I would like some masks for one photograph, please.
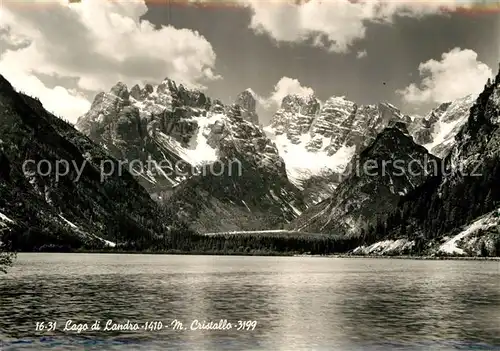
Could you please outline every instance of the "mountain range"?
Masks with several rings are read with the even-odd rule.
[[[226,106],[218,100],[212,100],[199,91],[188,90],[167,78],[157,86],[146,85],[142,88],[135,86],[129,90],[124,84],[118,83],[107,93],[98,93],[89,112],[78,120],[77,128],[118,158],[136,162],[137,167],[131,167],[140,182],[155,198],[171,207],[181,220],[191,222],[191,227],[198,231],[253,230],[279,226],[297,217],[305,207],[300,190],[288,180],[285,164],[275,145],[257,123],[256,101],[251,91],[247,90],[238,95],[235,104]]]
[[[432,171],[433,162],[441,162],[438,158],[429,154],[425,148],[415,143],[409,134],[403,122],[393,122],[380,133],[367,149],[366,147],[355,160],[347,178],[341,182],[328,198],[312,206],[292,224],[293,229],[311,232],[341,232],[347,235],[360,235],[360,229],[367,223],[373,222],[379,216],[393,211],[397,206],[399,199],[424,183],[428,176]],[[410,171],[404,168],[398,171],[398,162],[402,165],[407,165],[411,162],[415,162],[415,167]]]
[[[251,89],[243,90],[232,104],[224,104],[200,91],[188,89],[167,78],[159,84],[129,87],[119,82],[108,91],[97,94],[89,111],[77,120],[76,128],[45,111],[39,101],[17,92],[2,78],[0,89],[4,127],[0,138],[3,142],[1,151],[2,175],[3,203],[0,208],[2,227],[11,229],[18,248],[33,249],[46,245],[93,246],[111,246],[121,243],[134,246],[155,245],[182,232],[205,233],[276,229],[356,238],[359,244],[354,253],[396,254],[411,252],[454,254],[495,253],[498,234],[478,234],[479,229],[495,227],[497,193],[492,183],[497,176],[496,132],[498,124],[498,76],[478,97],[470,96],[438,106],[423,117],[405,115],[397,107],[385,102],[372,105],[360,105],[343,97],[333,96],[322,103],[313,95],[287,95],[267,127],[261,126],[257,112],[257,98]],[[61,179],[24,167],[26,160],[46,160],[55,167],[57,159],[72,162],[76,168]],[[462,174],[480,160],[482,175],[475,177]],[[102,181],[102,160],[109,160],[114,170]],[[396,162],[418,165],[412,173],[396,167]],[[458,197],[466,189],[471,196]],[[371,173],[363,167],[372,163]],[[77,181],[79,166],[84,170]],[[13,203],[22,210],[13,210]]]

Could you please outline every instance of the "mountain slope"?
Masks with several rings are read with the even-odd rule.
[[[193,230],[203,233],[235,231],[279,229],[299,215],[304,208],[296,188],[290,188],[285,184],[269,182],[262,179],[262,175],[252,174],[246,173],[245,180],[236,181],[230,176],[196,176],[181,185],[168,200],[168,207],[172,209],[178,214],[178,218],[187,222]],[[252,189],[252,192],[244,189]]]
[[[220,159],[215,163],[203,167],[199,174],[192,177],[175,189],[173,194],[166,202],[171,209],[180,216],[181,220],[189,221],[192,228],[200,232],[275,229],[297,217],[305,207],[298,189],[288,181],[284,163],[276,149],[260,128],[250,122],[242,120],[241,109],[235,104],[232,109],[218,121],[217,125],[210,137],[209,142],[218,145]]]
[[[353,236],[359,235],[366,224],[372,221],[380,215],[391,211],[396,207],[400,198],[425,181],[434,164],[438,164],[440,160],[429,154],[425,148],[414,143],[407,131],[405,123],[397,122],[383,130],[371,145],[360,154],[351,165],[350,175],[336,188],[331,197],[311,207],[292,223],[291,227],[296,230],[309,232],[326,233]]]
[[[16,92],[7,80],[0,76],[0,138],[1,142],[0,153],[0,209],[2,225],[10,229],[5,233],[16,249],[31,250],[50,245],[67,248],[113,246],[117,241],[121,244],[142,247],[150,245],[158,235],[169,234],[168,225],[174,225],[168,213],[160,210],[144,190],[125,169],[120,171],[117,161],[109,156],[105,150],[93,143],[69,124],[47,112],[39,101]]]

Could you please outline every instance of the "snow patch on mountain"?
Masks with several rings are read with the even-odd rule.
[[[475,241],[479,240],[478,234],[482,231],[487,231],[490,229],[499,227],[500,217],[500,208],[481,217],[468,225],[458,234],[450,238],[445,238],[446,241],[439,247],[438,252],[453,255],[463,255],[467,254],[463,248],[474,246]]]
[[[333,172],[338,173],[344,172],[347,166],[356,152],[356,145],[349,146],[343,145],[334,155],[329,155],[327,148],[329,139],[322,136],[322,144],[324,145],[315,152],[310,152],[303,146],[314,139],[308,134],[300,135],[300,144],[295,144],[290,141],[285,134],[275,135],[271,127],[266,127],[265,130],[269,138],[275,142],[281,157],[284,159],[288,178],[293,184],[302,189],[303,182],[313,176],[329,175]]]
[[[454,135],[452,134],[453,130],[458,124],[456,121],[447,123],[439,121],[436,126],[434,132],[432,136],[433,141],[429,143],[422,145],[426,148],[431,152],[434,148],[440,145],[446,146],[453,142]]]
[[[409,132],[417,143],[427,148],[433,155],[443,158],[449,153],[455,142],[455,137],[460,130],[467,121],[470,113],[470,109],[476,100],[477,95],[470,95],[454,101],[442,104],[430,112],[424,117],[415,117],[409,127]]]
[[[206,117],[193,117],[186,121],[194,122],[198,127],[197,133],[191,137],[187,146],[184,145],[173,137],[162,132],[158,132],[159,139],[163,141],[165,146],[180,156],[185,161],[194,166],[199,166],[205,164],[214,162],[218,160],[218,150],[210,145],[208,142],[208,137],[210,133],[212,125],[219,121],[225,120],[226,116],[222,114],[213,114]]]
[[[59,216],[60,218],[73,229],[78,229],[78,226],[77,226],[73,223],[65,218],[64,216],[60,215]]]
[[[14,221],[4,214],[0,212],[0,227],[5,227],[9,225],[7,224],[11,224],[15,223]]]
[[[397,240],[386,240],[380,241],[368,246],[360,246],[353,250],[351,254],[358,255],[383,255],[400,254],[413,248],[416,242],[408,239],[399,239]]]
[[[64,223],[68,225],[77,233],[84,236],[91,237],[100,241],[104,243],[105,246],[111,247],[115,247],[116,243],[110,241],[102,238],[94,234],[90,234],[85,231],[84,231],[78,226],[61,215],[59,215],[59,218],[63,220]]]

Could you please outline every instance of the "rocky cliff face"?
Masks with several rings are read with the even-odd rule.
[[[259,118],[256,111],[257,103],[256,95],[251,89],[247,89],[238,95],[236,99],[235,104],[241,107],[241,114],[244,120],[251,122],[256,125],[259,125]]]
[[[168,236],[178,224],[170,217],[162,216],[162,212],[145,191],[126,170],[120,170],[118,161],[84,135],[75,130],[73,126],[47,112],[39,101],[16,92],[7,80],[0,76],[0,173],[0,226],[9,230],[2,230],[0,241],[11,242],[16,250],[36,250],[54,246],[59,249],[94,248],[113,246],[117,243],[138,248],[149,246],[159,236]]]
[[[400,198],[423,183],[433,167],[441,161],[429,154],[425,148],[414,143],[403,122],[395,122],[381,132],[367,149],[363,151],[350,165],[350,175],[335,189],[330,197],[311,207],[291,224],[292,228],[300,231],[346,235],[360,235],[360,229],[381,214],[390,212],[396,207]]]
[[[135,166],[136,172],[143,185],[152,193],[172,188],[191,176],[201,166],[218,160],[220,156],[220,146],[217,141],[218,135],[222,133],[221,128],[224,127],[224,135],[233,137],[245,133],[246,124],[239,121],[247,121],[257,124],[256,101],[252,92],[247,90],[238,95],[235,106],[226,106],[217,100],[212,100],[199,91],[186,89],[182,85],[178,86],[171,80],[165,79],[160,85],[154,86],[148,84],[141,88],[137,85],[129,89],[122,83],[118,83],[107,93],[103,92],[97,95],[90,110],[77,121],[77,128],[108,149],[119,159],[140,160]],[[229,127],[224,121],[229,113],[237,117],[237,125]],[[251,140],[252,135],[248,134],[248,143],[255,143]],[[147,163],[148,158],[156,162]]]
[[[252,90],[246,90],[237,97],[235,104],[226,106],[217,100],[212,101],[200,92],[188,90],[167,79],[158,86],[133,87],[129,92],[126,86],[120,83],[113,87],[109,93],[102,93],[97,96],[90,111],[77,122],[78,128],[109,150],[120,159],[135,160],[134,174],[148,190],[162,200],[174,195],[167,203],[176,204],[176,209],[182,218],[189,219],[193,226],[203,231],[212,230],[225,221],[221,218],[226,216],[228,221],[239,222],[234,218],[237,211],[250,212],[248,222],[260,224],[258,229],[268,229],[265,225],[280,226],[298,215],[303,207],[300,194],[288,180],[284,163],[276,147],[257,124],[256,101]],[[228,171],[236,163],[240,169],[230,174],[214,174],[213,166]],[[218,214],[209,221],[197,222],[197,218],[204,215],[205,211]],[[242,222],[233,226],[221,226],[222,229],[232,228],[248,229],[248,225]],[[192,194],[194,183],[203,196]],[[224,207],[224,213],[217,212],[214,208]],[[188,203],[197,200],[197,205],[189,207]],[[284,197],[280,196],[281,188],[288,194]],[[217,182],[223,189],[213,186]],[[148,158],[156,161],[148,164]],[[257,221],[253,213],[259,213]],[[273,220],[262,220],[267,216]],[[271,195],[275,190],[277,195]]]
[[[409,130],[416,143],[424,146],[433,154],[443,159],[454,146],[455,137],[467,120],[469,116],[470,110],[474,103],[476,96],[470,95],[463,98],[448,103],[444,103],[431,111],[427,116],[419,118],[415,118],[413,122],[409,125]]]
[[[339,175],[343,173],[353,157],[367,147],[384,128],[392,121],[410,122],[410,118],[404,115],[395,107],[386,103],[375,105],[359,106],[355,103],[342,97],[333,97],[327,100],[321,108],[319,101],[313,96],[291,96],[284,97],[281,108],[274,116],[270,126],[266,130],[275,141],[285,161],[289,178],[307,194],[307,202],[315,203],[331,195],[332,184],[338,184]],[[321,194],[321,188],[329,189]]]
[[[283,100],[280,108],[275,114],[271,122],[270,131],[277,135],[285,135],[288,140],[293,144],[300,144],[302,135],[308,132],[311,127],[313,121],[320,110],[320,103],[314,95],[308,96],[288,95]]]
[[[128,90],[126,84],[118,83],[108,93],[102,92],[97,95],[89,111],[77,121],[76,125],[79,130],[104,147],[120,160],[129,160],[131,169],[148,191],[153,193],[168,189],[186,179],[191,175],[194,168],[205,162],[217,160],[216,150],[207,145],[208,126],[216,120],[215,114],[207,115],[212,107],[217,108],[217,102],[212,103],[202,92],[186,90],[181,84],[178,88],[174,81],[166,79],[156,87],[148,84],[141,88],[137,85]]]

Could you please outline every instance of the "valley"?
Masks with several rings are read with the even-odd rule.
[[[234,103],[227,105],[199,91],[188,89],[167,78],[158,85],[133,86],[130,90],[124,83],[118,83],[107,92],[98,93],[89,111],[77,120],[76,128],[45,111],[37,100],[18,93],[4,79],[1,87],[3,116],[6,125],[17,126],[13,116],[21,123],[21,129],[4,129],[2,138],[10,146],[1,160],[11,168],[3,176],[2,225],[7,228],[13,248],[24,250],[148,250],[194,252],[269,252],[330,254],[350,252],[355,255],[498,256],[500,237],[496,208],[499,199],[493,183],[497,176],[496,131],[498,127],[498,77],[477,98],[471,96],[438,106],[423,117],[406,116],[390,103],[363,106],[342,97],[332,97],[323,103],[313,95],[287,95],[268,126],[261,126],[256,109],[258,98],[250,88],[238,95]],[[470,165],[477,152],[487,155],[480,178],[459,174],[462,164]],[[74,166],[40,176],[39,169],[25,169],[26,163],[44,160],[48,157],[48,165],[60,166],[63,161]],[[464,187],[474,189],[470,194],[482,206],[454,205],[448,198]],[[17,202],[27,208],[26,218],[9,209],[15,200],[13,189],[22,189],[30,203]],[[40,150],[47,150],[47,155],[35,153],[16,136],[22,131],[40,141]],[[70,189],[77,189],[75,208],[60,205],[68,198]],[[48,233],[36,227],[36,222],[51,224]],[[19,157],[24,147],[32,157]],[[46,138],[51,133],[56,137],[58,145]],[[480,183],[490,190],[478,193]],[[372,163],[372,174],[362,167]],[[38,209],[37,215],[30,215],[29,208]],[[103,178],[103,162],[109,166]],[[37,115],[39,119],[28,119],[27,115]],[[399,162],[403,166],[399,171],[394,165]],[[420,212],[431,207],[432,213]],[[410,170],[404,165],[418,165]]]

